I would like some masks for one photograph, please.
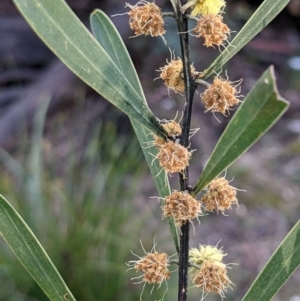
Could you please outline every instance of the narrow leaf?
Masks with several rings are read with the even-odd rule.
[[[63,0],[12,0],[33,29],[51,50],[78,76],[95,90],[132,118],[136,120],[151,131],[159,135],[164,136],[164,131],[148,107],[144,99],[137,92],[109,56],[80,21]]]
[[[278,291],[300,265],[300,220],[297,223],[284,239],[278,248],[271,257],[266,265],[262,271],[258,276],[242,300],[243,301],[269,301]]]
[[[127,50],[118,32],[112,23],[102,11],[96,9],[91,16],[91,26],[95,37],[102,47],[110,56],[117,66],[130,81],[132,85],[143,98],[143,92],[134,67]],[[160,197],[163,198],[171,194],[169,183],[164,171],[162,171],[157,160],[154,160],[154,156],[158,153],[156,147],[149,147],[149,143],[153,140],[153,136],[149,135],[149,131],[142,127],[135,120],[131,119],[131,122],[136,134],[143,151],[150,170],[158,191]],[[174,221],[174,219],[167,219],[177,252],[179,252],[179,242],[178,235]]]
[[[259,7],[244,26],[226,48],[216,59],[203,73],[203,78],[207,78],[212,75],[219,72],[224,64],[225,64],[237,53],[254,37],[276,17],[280,12],[288,3],[291,0],[265,0]]]
[[[227,168],[241,155],[251,146],[275,123],[286,110],[288,106],[288,102],[281,98],[277,91],[275,80],[274,70],[272,65],[261,77],[249,93],[231,120],[226,129],[220,138],[200,178],[196,184],[194,190],[194,194],[199,193],[206,185]]]
[[[2,236],[17,257],[29,273],[42,289],[51,301],[75,301],[75,299],[43,248],[28,226],[15,210],[4,197],[0,195],[0,232]]]
[[[163,205],[163,202],[161,198],[163,198],[170,195],[171,193],[168,179],[165,173],[160,166],[158,160],[154,160],[154,157],[157,153],[157,149],[154,147],[146,147],[151,140],[153,140],[153,136],[149,138],[150,135],[147,135],[147,131],[142,127],[135,121],[131,120],[132,124],[145,156],[147,162],[156,185],[159,195],[160,199],[159,199],[161,205]],[[177,253],[179,253],[179,239],[177,229],[173,218],[168,218],[168,222],[169,226],[174,242]]]
[[[123,41],[115,26],[103,11],[97,9],[91,14],[90,18],[90,22],[92,30],[94,36],[98,42],[123,74],[128,80],[132,86],[137,92],[146,104],[146,102],[142,88],[135,69],[129,54]]]

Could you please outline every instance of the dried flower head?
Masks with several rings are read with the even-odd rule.
[[[156,157],[159,161],[161,167],[165,170],[167,174],[171,174],[173,173],[180,172],[186,168],[189,164],[189,160],[191,156],[191,152],[186,148],[179,144],[172,141],[168,141],[163,144],[163,145],[159,147],[159,151]]]
[[[161,13],[161,9],[155,4],[142,0],[137,3],[137,4],[133,6],[127,3],[126,2],[126,7],[129,7],[131,10],[127,13],[130,17],[129,23],[131,28],[134,32],[136,36],[143,35],[147,36],[148,35],[153,36],[151,37],[161,36],[165,34],[164,24],[164,20]]]
[[[223,79],[219,77],[215,77],[212,84],[201,94],[202,101],[205,105],[206,111],[219,112],[226,116],[225,114],[229,111],[232,106],[236,105],[241,101],[237,99],[237,95],[240,91],[236,88],[240,84],[240,80],[234,87],[234,83]]]
[[[168,257],[166,253],[159,253],[155,251],[151,253],[146,253],[146,255],[138,260],[129,262],[128,265],[133,267],[137,271],[143,272],[143,282],[151,284],[160,284],[164,281],[170,278],[170,272],[168,268],[169,264],[168,261]]]
[[[209,292],[217,293],[224,297],[224,292],[229,288],[232,283],[228,277],[226,265],[220,262],[203,261],[199,270],[195,269],[193,273],[190,274],[192,279],[192,283],[199,288],[208,293]]]
[[[149,253],[143,258],[136,263],[135,268],[137,271],[141,271],[144,272],[144,276],[143,281],[152,284],[154,283],[159,284],[163,281],[170,278],[170,272],[168,269],[168,257],[166,253],[161,253],[156,252],[152,253]]]
[[[162,121],[166,123],[163,123],[162,125],[168,136],[169,137],[174,139],[174,140],[180,136],[182,132],[181,126],[174,120],[169,121],[165,120]],[[162,138],[155,135],[152,136],[154,136],[154,140],[153,144],[159,149],[165,145],[166,143],[166,141]]]
[[[185,90],[185,86],[183,76],[183,65],[182,61],[179,57],[177,60],[173,59],[168,64],[161,68],[160,69],[161,72],[160,77],[164,82],[168,89],[172,89],[176,93],[180,93],[184,91]],[[192,64],[191,66],[191,73],[193,78],[198,74]]]
[[[176,190],[174,190],[170,196],[165,197],[165,202],[162,208],[164,217],[174,217],[175,222],[177,227],[180,227],[188,221],[192,222],[192,219],[197,218],[201,212],[201,206],[199,202],[189,194],[185,192],[181,192]]]
[[[223,45],[224,41],[226,41],[230,32],[230,30],[227,25],[223,22],[223,17],[219,15],[214,15],[210,14],[204,16],[198,21],[196,26],[193,31],[195,33],[196,37],[203,37],[204,39],[204,43],[203,45],[207,47],[212,47],[215,45],[219,47],[219,46]]]
[[[219,211],[219,210],[223,213],[226,209],[230,209],[232,204],[237,204],[236,191],[235,187],[230,186],[227,180],[223,177],[221,178],[217,178],[210,182],[207,187],[207,191],[201,199],[201,203],[202,201],[205,205],[205,209],[210,212],[215,211]]]
[[[173,137],[174,138],[178,137],[182,134],[182,130],[180,125],[174,120],[172,120],[163,124],[162,125],[162,126],[168,134],[169,137]]]
[[[206,15],[210,14],[215,15],[220,14],[222,9],[226,4],[224,0],[191,0],[184,5],[181,10],[184,12],[190,7],[194,7],[191,13],[191,15],[195,16],[200,15]]]

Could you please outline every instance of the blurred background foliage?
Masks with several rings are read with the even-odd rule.
[[[134,271],[126,271],[125,261],[135,259],[130,250],[139,255],[143,254],[139,239],[149,252],[155,235],[158,243],[157,249],[173,255],[174,251],[166,223],[161,220],[161,212],[156,199],[148,198],[157,195],[139,146],[127,118],[69,72],[39,40],[16,10],[10,0],[1,0],[0,9],[0,191],[16,208],[37,236],[78,300],[138,300],[143,285],[133,285],[129,278],[137,276]],[[244,79],[241,93],[245,95],[269,64],[274,64],[281,94],[292,102],[290,109],[269,133],[235,163],[227,172],[228,179],[234,178],[232,185],[248,192],[238,192],[239,206],[226,216],[212,214],[201,218],[201,226],[196,225],[196,236],[192,236],[191,245],[220,243],[228,254],[226,261],[240,264],[233,267],[230,276],[236,285],[227,296],[228,301],[240,299],[279,243],[299,218],[300,172],[300,101],[300,49],[299,28],[300,5],[298,0],[292,0],[289,6],[264,30],[227,64],[227,71],[231,80]],[[158,75],[157,71],[171,55],[160,38],[152,39],[143,37],[132,39],[127,16],[119,16],[112,18],[123,37],[138,71],[150,107],[159,118],[172,119],[182,108],[181,97],[168,92],[160,80],[153,81]],[[0,300],[19,301],[47,300],[1,239],[0,248]],[[196,150],[191,165],[191,182],[198,177],[218,138],[229,120],[219,116],[220,124],[210,113],[203,114],[203,107],[196,94],[192,127],[201,129],[192,139],[192,148]],[[118,0],[68,0],[69,5],[88,27],[88,15],[96,8],[102,9],[109,15],[123,13],[125,2]],[[233,1],[228,2],[225,18],[233,32],[240,29],[261,1]],[[217,49],[203,49],[200,41],[191,37],[191,55],[197,70],[203,70],[218,53]],[[273,300],[300,301],[299,289],[300,274],[298,270]],[[170,47],[179,55],[179,44],[176,34],[177,30],[173,20],[167,20],[167,40]],[[165,291],[165,285],[149,294],[152,287],[146,287],[143,300],[159,300]],[[176,299],[177,276],[175,271],[169,284],[166,301]],[[189,300],[199,300],[202,294],[191,288]],[[166,12],[171,9],[168,1],[156,0]],[[175,176],[171,180],[173,189],[178,188],[178,180]],[[220,300],[219,296],[210,295],[208,300]]]

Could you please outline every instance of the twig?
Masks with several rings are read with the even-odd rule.
[[[196,87],[194,84],[191,74],[190,66],[188,32],[188,23],[186,18],[180,12],[180,4],[178,0],[177,5],[178,16],[177,17],[177,24],[179,33],[181,50],[182,54],[183,71],[185,86],[185,97],[184,112],[182,124],[182,134],[180,142],[184,147],[188,147],[189,143],[189,136],[191,119],[193,99]],[[179,278],[178,297],[178,301],[187,301],[188,266],[189,250],[189,223],[185,223],[181,228],[179,262]],[[182,192],[188,190],[189,184],[189,178],[188,167],[180,175],[180,186]],[[186,4],[186,0],[182,0],[182,5]]]

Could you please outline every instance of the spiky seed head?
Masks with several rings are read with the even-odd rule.
[[[173,173],[180,172],[186,168],[189,164],[189,161],[191,157],[191,152],[186,148],[181,145],[176,143],[172,141],[169,141],[164,143],[160,148],[159,146],[159,151],[156,157],[159,161],[161,167],[165,170],[167,174],[171,174]]]
[[[155,251],[154,253],[147,253],[147,255],[143,257],[135,263],[134,268],[138,271],[142,271],[144,274],[143,281],[150,284],[160,284],[165,280],[169,279],[170,277],[170,272],[168,268],[169,264],[168,261],[168,257],[166,253],[159,253]]]
[[[196,37],[203,37],[204,39],[204,43],[203,45],[207,47],[219,46],[223,45],[224,41],[226,41],[230,32],[230,30],[227,25],[223,22],[223,17],[220,15],[214,15],[210,14],[204,16],[198,21],[196,26],[193,31],[195,33]]]
[[[164,82],[168,89],[172,89],[175,93],[179,93],[184,92],[185,88],[185,86],[183,76],[183,65],[182,60],[178,58],[179,59],[174,59],[169,62],[168,64],[161,68],[160,69],[161,72],[160,77]],[[198,74],[192,64],[191,66],[191,73],[193,78]]]
[[[160,36],[164,35],[166,31],[165,32],[164,25],[164,20],[161,13],[161,9],[154,3],[150,3],[145,1],[140,1],[135,5],[133,6],[127,3],[126,2],[126,7],[129,7],[131,10],[127,13],[130,17],[129,23],[131,28],[134,32],[136,36],[143,35],[147,36],[149,35],[153,37]]]
[[[235,187],[230,186],[227,180],[223,177],[217,178],[210,182],[207,187],[207,191],[201,199],[201,201],[205,205],[205,209],[210,212],[219,211],[223,212],[227,209],[231,208],[232,204],[237,204],[236,191]]]
[[[176,190],[174,190],[171,195],[165,198],[165,202],[162,208],[164,217],[174,217],[175,223],[177,227],[180,227],[188,221],[192,222],[192,219],[197,218],[201,213],[201,206],[199,202],[189,194],[185,192],[181,192]]]
[[[194,273],[191,273],[192,283],[196,286],[201,289],[205,292],[210,292],[217,293],[223,296],[225,291],[229,288],[232,282],[230,280],[227,274],[227,269],[225,264],[218,262],[204,261],[201,265],[199,270],[195,269]]]
[[[201,99],[205,106],[206,111],[219,112],[224,115],[229,112],[230,108],[239,103],[241,101],[236,97],[239,92],[236,85],[235,87],[232,82],[223,79],[219,77],[215,77],[212,84],[201,94]]]

